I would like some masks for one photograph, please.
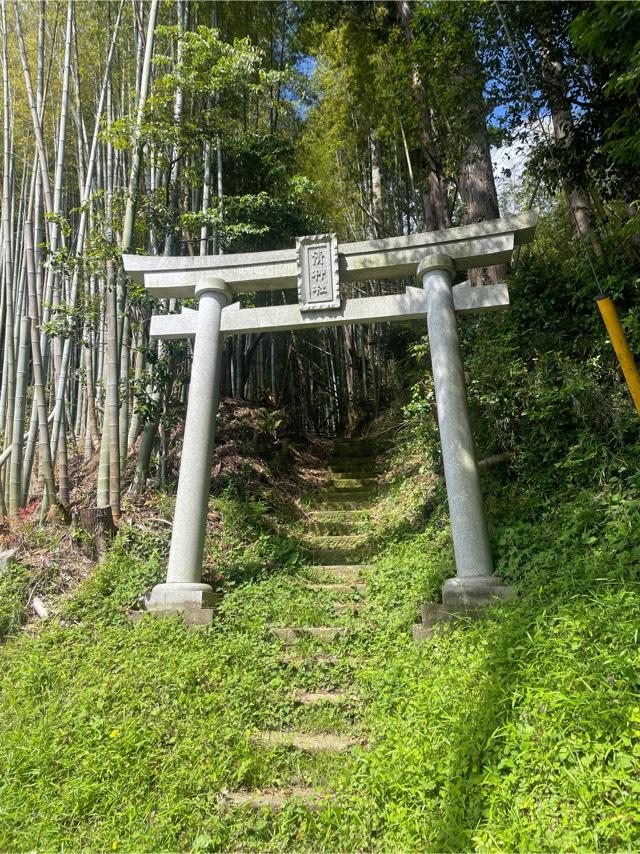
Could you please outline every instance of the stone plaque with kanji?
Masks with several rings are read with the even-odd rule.
[[[338,268],[338,247],[336,234],[325,234],[297,238],[298,264],[298,297],[301,311],[313,311],[339,308],[341,304],[340,300]]]

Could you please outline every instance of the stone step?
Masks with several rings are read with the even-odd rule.
[[[342,547],[346,548],[351,547],[358,547],[368,540],[366,534],[355,534],[354,533],[341,535],[317,535],[312,537],[308,537],[302,542],[309,547]]]
[[[312,532],[316,531],[319,533],[325,532],[329,535],[350,534],[356,533],[369,519],[369,513],[365,510],[353,510],[341,511],[322,510],[318,511],[312,511],[307,514],[307,528]]]
[[[257,733],[250,738],[256,744],[268,747],[290,747],[308,753],[318,753],[322,752],[341,753],[347,752],[359,743],[355,737],[326,733],[317,734],[298,732],[269,731]]]
[[[293,645],[300,639],[304,637],[310,637],[322,642],[328,643],[347,633],[347,628],[338,626],[296,627],[298,626],[275,626],[270,629],[271,633],[280,639],[288,646]]]
[[[354,524],[365,521],[370,517],[370,513],[366,510],[355,509],[357,510],[338,511],[324,510],[313,510],[308,512],[307,516],[311,521],[324,522],[340,522],[344,521],[353,522]]]
[[[317,496],[318,504],[319,509],[366,509],[371,507],[377,496],[377,492],[348,490],[333,492],[325,492]]]
[[[329,467],[344,467],[349,466],[353,468],[370,469],[374,469],[378,468],[378,451],[368,451],[366,452],[362,450],[357,453],[339,453],[331,455],[328,460]]]
[[[309,532],[313,534],[317,534],[321,536],[335,536],[352,534],[354,531],[358,531],[363,523],[358,520],[347,520],[343,522],[329,521],[311,521],[307,522],[306,527]]]
[[[355,477],[342,476],[333,476],[330,481],[331,488],[340,490],[349,489],[369,489],[374,491],[377,486],[377,479],[374,477]]]
[[[366,583],[357,581],[350,583],[305,583],[304,587],[311,590],[320,590],[337,593],[352,592],[359,592],[364,593],[366,590]]]
[[[372,469],[376,469],[380,466],[378,461],[381,451],[377,449],[369,450],[362,448],[348,451],[331,454],[327,462],[330,467],[352,466],[353,468]]]
[[[355,583],[362,580],[362,574],[372,569],[373,564],[356,564],[318,565],[313,568],[314,579],[319,583],[337,582],[340,583]]]
[[[347,459],[375,459],[384,449],[383,443],[371,442],[362,442],[358,443],[350,442],[348,443],[334,443],[331,455],[331,461]]]
[[[366,549],[321,549],[317,548],[312,551],[314,564],[320,565],[325,565],[329,564],[336,565],[343,565],[356,564],[369,556],[369,554]]]
[[[378,452],[367,451],[367,453],[352,453],[348,450],[335,451],[329,455],[327,462],[329,466],[341,466],[345,465],[355,467],[374,469],[378,467]]]
[[[338,486],[332,486],[332,487],[323,491],[322,496],[326,498],[340,498],[363,497],[371,497],[375,494],[377,490],[375,486],[371,487],[367,486],[348,486],[344,487]]]
[[[314,706],[327,704],[334,705],[340,705],[348,702],[349,697],[346,693],[337,691],[312,691],[308,692],[301,690],[295,692],[296,701],[303,705]]]
[[[377,451],[376,443],[361,443],[356,444],[351,442],[334,443],[331,448],[329,454],[330,458],[351,458],[355,455],[358,456],[366,453],[370,454]]]
[[[332,799],[332,795],[310,788],[299,786],[294,786],[283,789],[276,789],[249,791],[223,792],[218,797],[218,804],[223,808],[227,809],[235,807],[246,808],[256,811],[263,810],[280,811],[290,803],[299,803],[311,810],[317,810],[329,804]]]
[[[349,613],[358,614],[363,612],[367,607],[367,603],[361,601],[349,603],[341,602],[332,602],[333,609],[338,613]]]
[[[350,462],[345,462],[335,463],[328,464],[329,474],[339,477],[358,479],[376,479],[378,474],[378,469],[370,465],[354,464]]]
[[[319,501],[318,508],[329,511],[340,511],[365,510],[371,506],[372,502],[369,498],[358,500],[348,500],[338,497],[329,497]]]
[[[306,537],[302,542],[305,547],[312,550],[355,550],[363,548],[367,542],[367,536],[363,534],[329,534],[327,535],[316,535]]]
[[[311,663],[321,665],[328,665],[333,666],[345,661],[336,655],[322,654],[315,654],[311,657],[301,655],[297,653],[293,653],[288,655],[284,655],[279,659],[281,663],[288,666],[297,667],[306,666]]]

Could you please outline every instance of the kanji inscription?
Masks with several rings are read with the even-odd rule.
[[[340,307],[338,271],[338,256],[337,239],[334,234],[303,237],[297,239],[298,259],[298,281],[299,303],[302,311],[314,311]]]

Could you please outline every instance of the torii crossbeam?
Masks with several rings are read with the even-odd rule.
[[[223,335],[426,318],[427,322],[457,575],[444,584],[443,601],[453,605],[488,601],[509,592],[493,571],[468,408],[455,314],[508,307],[508,292],[505,284],[477,287],[452,284],[455,272],[509,262],[514,248],[533,240],[538,215],[530,213],[429,233],[339,245],[335,235],[314,235],[297,239],[297,249],[221,256],[171,257],[124,255],[125,270],[157,298],[197,298],[199,310],[183,309],[181,314],[153,316],[150,336],[161,339],[195,338],[182,454],[166,583],[156,585],[144,602],[148,611],[183,611],[193,623],[210,620],[215,592],[201,580],[216,414],[218,405]],[[340,293],[340,282],[401,278],[416,275],[423,288],[407,287],[403,294],[344,300]],[[235,294],[264,290],[298,288],[298,304],[247,309],[231,301]]]

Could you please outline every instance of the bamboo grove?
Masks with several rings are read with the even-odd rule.
[[[341,240],[388,236],[495,217],[500,213],[490,154],[493,129],[487,119],[499,100],[508,104],[504,125],[519,128],[527,115],[525,80],[513,76],[513,43],[496,41],[501,5],[380,3],[198,2],[192,0],[113,0],[103,3],[2,1],[3,125],[0,436],[0,511],[14,518],[40,497],[42,513],[71,504],[78,462],[96,463],[95,502],[119,517],[122,492],[141,494],[152,471],[163,484],[171,476],[166,463],[188,395],[190,344],[153,344],[147,336],[151,312],[180,310],[173,300],[157,306],[122,274],[122,253],[209,254],[290,247],[296,235],[336,229]],[[226,341],[223,394],[262,403],[277,413],[285,411],[297,430],[332,434],[376,413],[401,377],[400,345],[406,332],[379,327],[236,337]],[[530,204],[543,185],[564,192],[576,234],[601,258],[610,216],[634,220],[633,193],[619,189],[629,170],[624,155],[614,156],[607,183],[587,179],[594,166],[573,155],[576,135],[570,101],[572,66],[563,62],[566,38],[551,37],[550,12],[534,22],[523,3],[509,9],[516,40],[541,47],[539,87],[549,105],[554,137],[544,168],[564,158],[560,183],[543,170],[521,189]],[[473,271],[474,285],[504,277],[504,269]],[[245,305],[293,298],[284,293],[244,296]],[[384,293],[387,283],[359,284],[358,295]],[[576,31],[591,53],[588,23]],[[589,86],[605,66],[593,63]],[[428,45],[432,46],[430,72],[423,63]]]

